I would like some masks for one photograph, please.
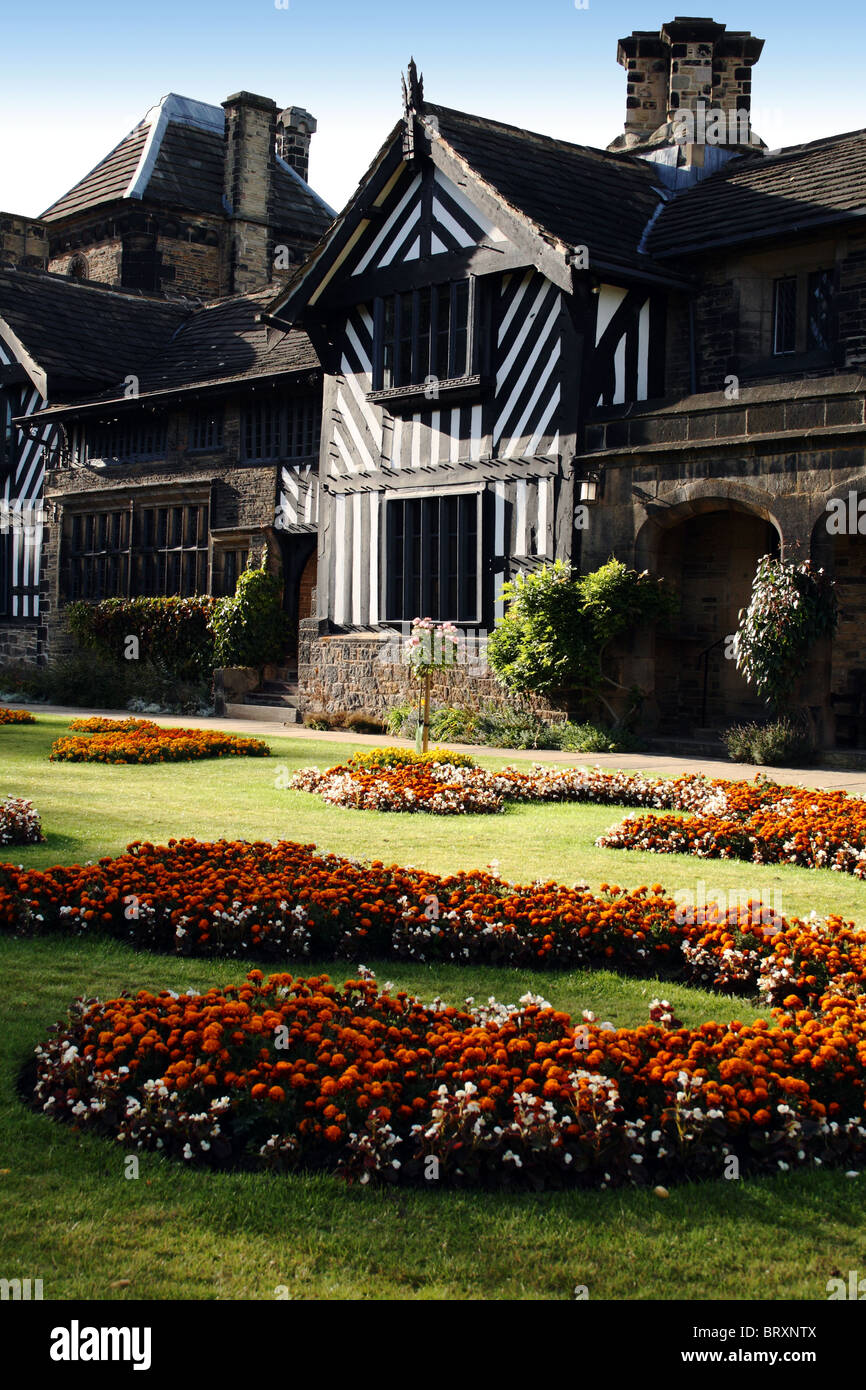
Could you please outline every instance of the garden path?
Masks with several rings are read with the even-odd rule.
[[[687,773],[702,773],[709,777],[752,780],[758,771],[755,766],[705,758],[681,757],[651,752],[604,754],[578,754],[556,750],[517,750],[492,748],[486,745],[435,744],[442,747],[487,758],[568,764],[637,771],[660,776],[676,776]],[[384,735],[363,735],[352,732],[314,730],[301,725],[279,724],[250,719],[170,715],[162,716],[142,716],[164,725],[227,731],[262,737],[285,737],[317,742],[371,747],[380,746],[413,746],[412,741]],[[840,789],[854,795],[866,796],[866,768],[859,770],[815,766],[807,768],[772,768],[763,770],[777,782],[828,789]],[[7,706],[25,708],[35,713],[67,715],[71,718],[97,715],[122,719],[131,717],[127,711],[76,708],[45,704],[16,705],[10,701]],[[341,757],[335,748],[335,762]]]

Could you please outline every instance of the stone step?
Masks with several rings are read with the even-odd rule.
[[[244,704],[298,709],[298,698],[297,694],[257,690],[246,694]]]
[[[226,717],[287,725],[301,723],[300,712],[295,708],[286,706],[226,703]]]
[[[263,693],[289,695],[297,695],[298,687],[297,681],[292,682],[271,680],[263,680],[252,694]]]

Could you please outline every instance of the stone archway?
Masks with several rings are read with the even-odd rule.
[[[672,632],[656,634],[654,646],[654,685],[660,730],[686,734],[698,728],[723,728],[731,723],[760,716],[767,711],[749,688],[730,657],[727,640],[736,630],[739,610],[747,604],[758,560],[765,554],[779,554],[780,532],[770,518],[730,499],[701,498],[669,509],[664,518],[655,517],[649,567],[667,581],[680,597],[680,611]]]

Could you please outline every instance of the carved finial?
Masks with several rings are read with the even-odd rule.
[[[422,110],[424,101],[423,82],[423,75],[419,75],[414,57],[410,57],[408,68],[408,84],[404,78],[404,103],[408,109],[418,113]]]
[[[401,76],[404,116],[403,156],[408,163],[414,161],[416,154],[416,144],[415,117],[422,111],[424,102],[423,89],[423,76],[419,75],[413,56],[409,62],[407,75]]]

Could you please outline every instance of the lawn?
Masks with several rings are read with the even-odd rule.
[[[511,1194],[355,1189],[328,1178],[195,1173],[151,1155],[142,1157],[139,1180],[124,1179],[123,1154],[101,1138],[79,1135],[24,1108],[14,1088],[18,1071],[35,1043],[76,994],[111,996],[124,988],[193,988],[239,980],[244,968],[236,962],[180,960],[137,953],[117,942],[0,940],[4,987],[0,1004],[0,1202],[4,1277],[42,1277],[47,1298],[272,1298],[280,1285],[294,1298],[568,1299],[578,1283],[595,1299],[825,1299],[827,1279],[864,1263],[864,1177],[853,1182],[840,1173],[789,1173],[778,1178],[675,1187],[666,1200],[642,1191]],[[377,857],[444,871],[497,861],[506,877],[663,884],[672,892],[705,881],[709,890],[780,892],[784,912],[837,911],[863,920],[863,885],[830,873],[598,850],[593,839],[621,815],[615,807],[524,806],[499,817],[462,819],[358,813],[326,806],[313,796],[281,790],[286,772],[314,761],[326,766],[352,750],[313,740],[269,738],[274,758],[152,767],[112,767],[47,763],[48,747],[68,721],[40,714],[38,725],[0,729],[4,791],[32,797],[43,816],[48,844],[6,852],[14,861],[33,865],[87,860],[119,851],[132,839],[164,840],[172,836],[297,839],[360,858]],[[379,975],[430,999],[437,993],[455,1004],[469,995],[513,1000],[529,988],[574,1013],[587,1006],[617,1025],[644,1022],[652,995],[663,992],[687,1023],[713,1017],[755,1017],[752,1005],[650,980],[624,979],[605,972],[533,972],[369,961]],[[352,969],[337,964],[331,971],[342,978]],[[484,761],[501,767],[503,754]]]

